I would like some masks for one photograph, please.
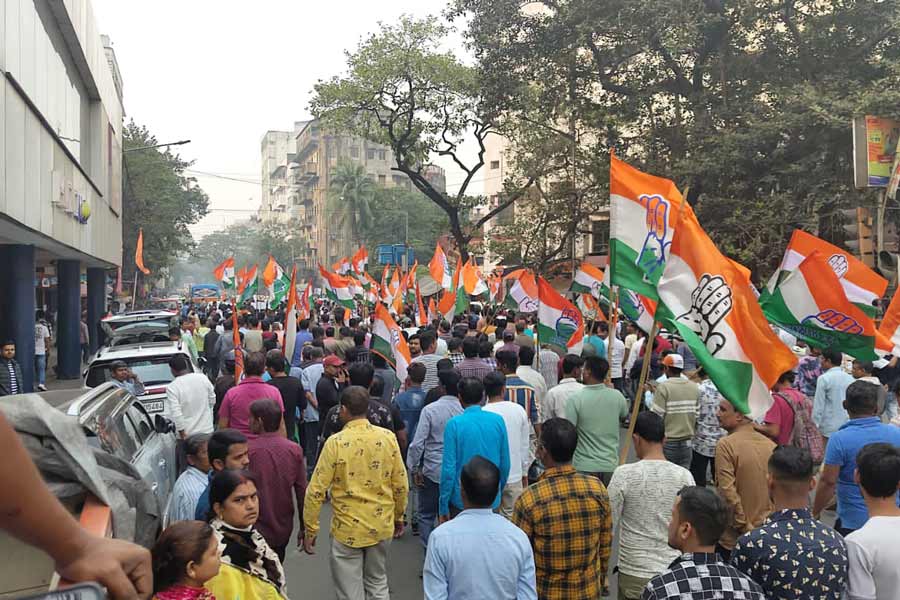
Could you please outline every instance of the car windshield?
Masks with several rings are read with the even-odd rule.
[[[171,355],[148,358],[136,357],[120,359],[126,363],[139,378],[145,387],[169,384],[173,378],[168,362]],[[110,362],[91,364],[86,380],[86,386],[95,387],[112,379],[109,367]]]
[[[157,327],[168,329],[172,320],[172,315],[147,318],[145,317],[136,317],[132,320],[118,322],[114,321],[105,321],[104,323],[109,326],[112,330],[118,332],[136,328],[159,326]]]

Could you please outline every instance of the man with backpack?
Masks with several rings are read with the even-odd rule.
[[[815,465],[820,465],[824,457],[824,445],[822,436],[812,418],[813,402],[804,393],[794,387],[794,372],[788,371],[780,376],[773,388],[773,404],[764,419],[764,424],[755,426],[757,430],[775,441],[780,445],[794,446],[808,451]]]

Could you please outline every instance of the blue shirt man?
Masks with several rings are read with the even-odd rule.
[[[426,393],[421,387],[426,371],[425,366],[419,363],[412,363],[408,372],[408,385],[406,391],[397,395],[393,401],[399,411],[407,430],[408,439],[414,439],[417,426],[424,404]]]
[[[500,472],[500,481],[491,508],[498,508],[501,498],[500,493],[507,481],[510,465],[508,438],[505,423],[500,415],[482,410],[480,403],[483,398],[484,388],[481,382],[471,377],[460,381],[460,401],[464,409],[464,413],[450,419],[445,428],[440,487],[439,515],[443,517],[451,515],[451,504],[458,513],[464,506],[460,490],[460,474],[464,466],[475,456],[481,456],[496,465]]]
[[[853,377],[841,368],[842,355],[838,350],[828,349],[822,352],[823,374],[817,379],[812,416],[813,420],[824,437],[829,437],[837,431],[848,419],[847,411],[843,407],[847,387],[854,382]]]
[[[300,366],[302,359],[302,350],[305,344],[312,342],[313,338],[312,334],[308,330],[308,320],[303,320],[300,324],[300,328],[296,336],[294,350],[291,360],[291,366],[296,367]]]

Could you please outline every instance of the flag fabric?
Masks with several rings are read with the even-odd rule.
[[[351,267],[349,259],[347,257],[343,257],[336,263],[332,267],[334,272],[340,275],[346,275],[350,271]]]
[[[555,346],[569,353],[580,354],[583,346],[584,334],[584,320],[580,311],[569,301],[562,296],[542,277],[538,277],[537,281],[539,301],[537,331],[539,343]]]
[[[900,356],[900,294],[895,294],[891,300],[887,310],[884,315],[878,331],[879,339],[876,341],[878,349],[892,354],[896,356]]]
[[[649,299],[644,296],[620,287],[619,302],[619,308],[627,319],[632,322],[640,329],[648,334],[652,328],[657,307],[657,302]]]
[[[284,322],[284,355],[289,362],[293,356],[297,333],[297,320],[298,298],[296,285],[297,265],[293,265],[288,291]]]
[[[469,306],[469,297],[466,291],[465,286],[464,267],[458,257],[456,269],[453,276],[453,288],[455,292],[455,307],[454,314],[457,315],[463,314]]]
[[[674,183],[670,180],[643,173],[611,155],[610,160],[610,259],[611,283],[636,292],[654,300],[658,298],[657,285],[669,256],[675,232],[675,224],[680,212],[692,213]]]
[[[365,246],[361,246],[353,256],[351,259],[351,266],[354,271],[359,274],[364,273],[368,264],[368,253]]]
[[[429,264],[429,271],[432,278],[445,290],[452,290],[452,281],[449,264],[445,254],[439,243],[436,246],[434,254]]]
[[[264,287],[268,288],[272,286],[278,275],[278,273],[281,269],[271,254],[269,254],[267,262],[263,270],[263,281]]]
[[[755,419],[764,416],[772,401],[770,389],[781,375],[795,367],[798,359],[779,339],[766,320],[750,284],[749,271],[721,254],[690,211],[684,210],[679,220],[662,275],[658,281],[659,304],[656,316],[658,320],[677,330],[724,397],[740,411]]]
[[[887,281],[850,253],[797,228],[793,233],[780,266],[770,280],[763,296],[773,292],[778,283],[799,266],[808,255],[817,250],[824,256],[839,280],[848,299],[871,317],[876,317],[877,311],[873,303],[883,297],[888,285]]]
[[[570,288],[570,292],[581,294],[589,294],[599,300],[602,294],[602,290],[605,273],[601,270],[587,262],[583,262],[577,271]]]
[[[238,320],[238,314],[237,305],[232,312],[233,336],[233,341],[235,360],[234,382],[240,382],[243,375],[244,366],[243,357],[243,350],[241,345],[241,341]]]
[[[437,319],[438,315],[437,308],[435,301],[433,297],[429,298],[427,317],[427,322],[430,323]]]
[[[309,281],[299,299],[299,311],[301,320],[311,318],[311,307],[312,283]]]
[[[502,277],[492,274],[488,278],[489,300],[494,303],[498,303],[502,302],[501,294],[504,289],[504,285]]]
[[[225,288],[234,287],[235,283],[234,279],[235,277],[235,261],[233,257],[229,257],[214,269],[214,276]]]
[[[238,300],[240,304],[248,300],[252,300],[254,296],[258,294],[258,265],[254,265],[249,269],[247,270],[238,288],[239,299]]]
[[[489,290],[471,257],[470,257],[463,267],[463,284],[467,295],[481,296]]]
[[[145,267],[143,260],[143,234],[142,229],[139,229],[139,234],[136,245],[135,254],[135,262],[136,266],[142,273],[146,275],[150,273],[150,270]]]
[[[606,321],[606,318],[600,307],[598,300],[593,297],[590,293],[579,293],[576,297],[576,305],[580,310],[585,321]]]
[[[415,282],[415,299],[416,297],[415,309],[416,325],[420,327],[425,327],[429,321],[429,316],[425,308],[421,294],[418,282]]]
[[[288,294],[290,282],[290,279],[274,258],[270,255],[269,260],[263,272],[263,283],[267,291],[269,298],[269,308],[276,308]]]
[[[449,292],[444,292],[437,306],[437,316],[451,323],[455,314],[456,308],[456,293],[451,291]]]
[[[388,281],[389,283],[390,264],[386,264],[382,272],[380,287],[380,293],[381,299],[387,302],[389,301],[389,288]]]
[[[355,306],[353,295],[350,288],[352,283],[349,278],[336,274],[330,273],[319,264],[319,272],[325,282],[325,289],[328,297],[349,309],[353,309]]]
[[[407,369],[412,360],[408,346],[401,329],[396,323],[385,306],[379,303],[375,307],[374,321],[372,331],[371,350],[385,358],[394,368],[399,381],[405,381],[407,377]]]
[[[538,286],[533,273],[524,269],[519,269],[507,275],[505,279],[512,279],[513,283],[505,300],[505,304],[519,312],[527,313],[537,311],[539,302],[538,293]]]
[[[810,345],[820,348],[833,347],[860,360],[878,360],[874,351],[875,339],[875,327],[871,319],[860,309],[849,301],[837,276],[823,253],[815,249],[763,299],[761,305],[764,313],[768,320]]]

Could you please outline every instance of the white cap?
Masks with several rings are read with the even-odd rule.
[[[684,363],[683,358],[680,354],[674,353],[668,355],[664,357],[662,361],[663,365],[679,369],[684,369]]]

